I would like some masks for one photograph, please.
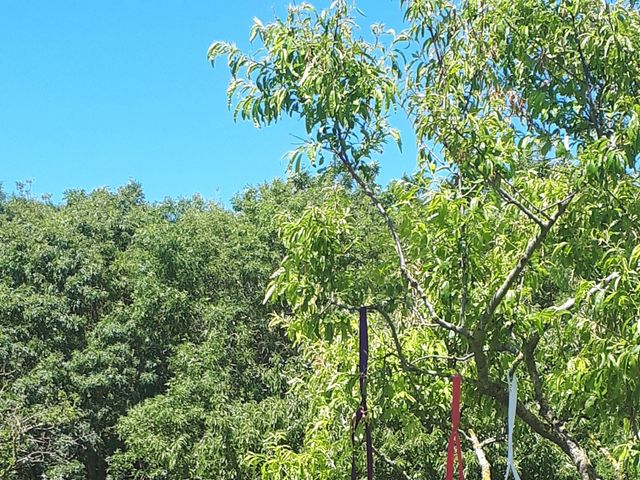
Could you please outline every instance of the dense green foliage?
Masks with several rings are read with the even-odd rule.
[[[356,339],[349,328],[354,308],[365,304],[374,310],[370,394],[373,398],[366,420],[372,424],[377,452],[376,469],[380,478],[431,478],[441,476],[448,424],[449,376],[457,372],[464,376],[463,411],[470,475],[499,476],[504,470],[505,378],[509,370],[521,376],[516,455],[524,479],[619,479],[640,477],[640,373],[639,274],[640,200],[638,172],[640,147],[640,15],[635,2],[508,0],[401,0],[406,23],[402,32],[375,25],[370,36],[358,28],[356,11],[340,0],[323,12],[306,3],[291,7],[287,17],[267,24],[256,20],[250,36],[261,48],[248,55],[231,44],[216,41],[209,50],[211,61],[226,55],[232,77],[228,94],[236,115],[263,127],[289,115],[304,120],[308,137],[291,155],[291,167],[298,171],[302,160],[355,182],[358,196],[342,189],[327,190],[323,204],[310,206],[303,215],[283,219],[281,234],[287,254],[273,278],[267,296],[290,305],[294,313],[281,319],[308,359],[318,366],[312,378],[303,376],[293,390],[312,410],[302,449],[283,440],[259,458],[263,478],[343,479],[351,450],[346,433],[349,417],[356,405],[354,366]],[[375,160],[389,141],[402,145],[392,119],[404,113],[412,123],[419,150],[415,174],[384,188],[376,184]]]
[[[322,12],[305,3],[291,7],[286,18],[269,23],[256,22],[249,36],[262,47],[249,56],[227,42],[211,45],[210,61],[226,55],[232,76],[228,97],[237,117],[265,126],[289,115],[303,120],[308,137],[291,155],[292,178],[242,193],[229,211],[197,200],[148,204],[135,183],[116,192],[70,192],[61,206],[24,196],[0,197],[0,447],[0,477],[10,479],[190,479],[335,480],[347,478],[353,451],[350,435],[358,398],[356,309],[364,304],[370,309],[369,422],[373,431],[376,479],[423,480],[444,477],[445,448],[450,430],[451,374],[463,375],[461,427],[467,478],[500,479],[505,470],[506,373],[518,374],[520,389],[515,436],[516,463],[523,480],[632,480],[640,477],[640,183],[640,15],[635,2],[508,0],[401,0],[406,29],[397,32],[376,24],[369,35],[359,29],[357,12],[340,0]],[[400,132],[392,127],[396,115],[407,115],[419,148],[415,172],[386,186],[378,185],[376,158],[390,143],[402,148]],[[358,463],[363,464],[361,428],[356,433]],[[301,173],[305,158],[315,174]]]
[[[282,400],[287,387],[285,374],[295,359],[290,342],[278,328],[268,328],[270,308],[261,305],[266,283],[281,254],[275,231],[274,210],[288,204],[294,207],[294,185],[278,183],[240,196],[232,212],[198,200],[147,204],[137,184],[127,185],[114,194],[101,190],[88,194],[70,191],[60,207],[21,195],[0,202],[0,326],[0,479],[65,479],[104,478],[108,471],[114,479],[142,475],[146,478],[245,478],[240,459],[250,451],[259,452],[262,434],[286,423],[295,441],[295,418]]]

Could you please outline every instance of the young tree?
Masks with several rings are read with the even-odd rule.
[[[431,424],[446,425],[446,412],[424,411],[427,397],[445,403],[446,377],[455,371],[463,374],[470,413],[465,427],[488,436],[495,433],[495,407],[507,405],[506,372],[520,375],[519,427],[558,447],[580,479],[631,478],[640,473],[640,435],[637,418],[640,407],[640,324],[638,320],[640,207],[638,176],[640,93],[640,15],[635,2],[509,0],[402,0],[407,29],[399,33],[374,25],[370,42],[362,38],[347,3],[339,0],[320,13],[307,3],[290,8],[287,18],[264,25],[257,19],[250,36],[264,47],[251,56],[232,45],[216,41],[208,51],[211,61],[226,54],[232,77],[228,95],[237,115],[262,127],[288,115],[303,119],[309,139],[290,155],[295,171],[306,154],[312,167],[326,166],[354,182],[381,221],[350,210],[355,196],[329,190],[325,205],[313,205],[305,214],[287,221],[281,231],[288,253],[274,277],[268,296],[284,298],[294,310],[294,318],[285,320],[306,349],[325,356],[325,368],[347,375],[349,348],[338,357],[339,347],[303,339],[322,333],[330,340],[348,310],[363,304],[378,312],[378,323],[389,328],[371,347],[390,354],[374,359],[371,377],[406,383],[372,407],[367,419],[387,435],[408,429],[398,412],[423,420],[423,433]],[[401,145],[399,132],[389,125],[396,110],[409,116],[418,143],[417,173],[382,190],[376,183],[375,159],[390,139]],[[404,464],[402,448],[380,444],[378,460],[404,479],[404,467],[415,475],[429,466]],[[492,470],[474,432],[469,432],[485,475]],[[522,455],[522,463],[542,468],[534,450]],[[409,388],[418,400],[402,407],[398,395]],[[309,429],[306,449],[312,452],[318,429]],[[384,227],[387,235],[369,238],[363,228],[378,232]],[[261,458],[267,473],[279,449],[272,459]],[[350,342],[348,328],[340,329],[343,340]]]

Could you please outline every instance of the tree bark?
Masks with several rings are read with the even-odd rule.
[[[473,430],[469,430],[468,437],[471,442],[478,460],[479,465],[481,468],[481,480],[491,480],[491,466],[483,450],[483,446],[477,437]]]

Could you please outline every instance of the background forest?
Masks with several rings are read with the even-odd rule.
[[[69,191],[60,206],[22,193],[0,197],[0,475],[1,479],[345,479],[353,459],[364,477],[363,426],[353,430],[352,418],[360,402],[358,379],[358,306],[370,308],[368,406],[364,420],[373,433],[375,479],[444,479],[447,440],[451,429],[451,375],[463,377],[461,433],[467,479],[502,478],[506,469],[507,375],[517,375],[520,387],[514,432],[515,464],[523,480],[631,480],[640,478],[640,186],[640,16],[635,2],[504,0],[401,0],[407,29],[399,32],[377,25],[365,30],[358,12],[342,0],[321,11],[306,3],[290,7],[287,17],[266,24],[257,19],[249,35],[258,48],[247,54],[228,42],[214,42],[208,51],[211,62],[230,70],[229,104],[236,118],[264,127],[288,116],[301,120],[308,134],[291,154],[288,179],[245,190],[228,209],[198,199],[149,203],[135,182],[112,191]],[[378,157],[385,148],[402,148],[402,135],[392,124],[399,115],[407,117],[419,149],[415,172],[385,186],[377,183]]]
[[[241,478],[246,470],[241,461],[246,452],[259,448],[262,436],[274,428],[294,427],[291,412],[297,405],[286,402],[287,372],[299,370],[292,346],[280,329],[269,329],[269,311],[262,304],[266,282],[283,250],[275,235],[274,210],[288,204],[293,212],[306,203],[305,194],[296,194],[293,185],[279,183],[239,196],[234,212],[197,200],[148,205],[138,184],[127,185],[114,194],[101,190],[91,193],[69,192],[62,207],[18,195],[0,202],[1,227],[0,348],[2,371],[0,442],[0,478],[104,478],[108,467],[117,478],[138,470],[153,478],[221,478]]]

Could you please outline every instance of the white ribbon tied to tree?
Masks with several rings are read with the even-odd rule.
[[[515,480],[520,480],[520,478],[514,464],[513,445],[513,432],[515,424],[515,420],[517,403],[517,378],[514,372],[513,378],[510,378],[509,373],[507,373],[507,383],[509,391],[508,414],[508,453],[507,468],[505,474],[505,480],[509,479],[509,471],[513,472],[513,476]]]

